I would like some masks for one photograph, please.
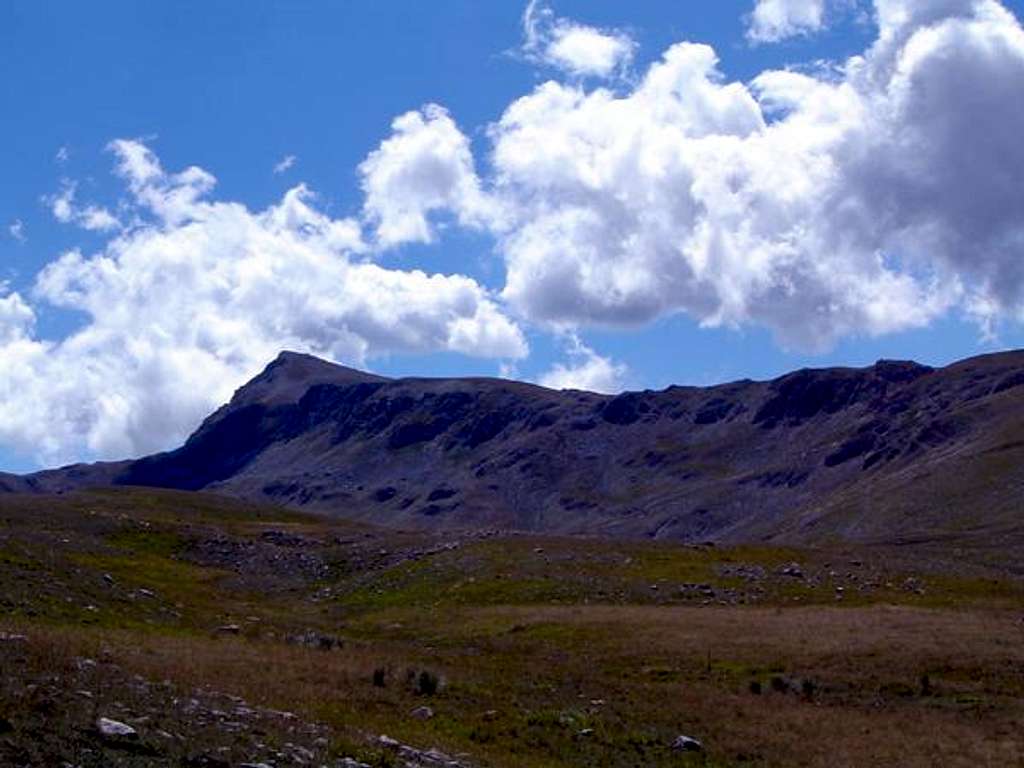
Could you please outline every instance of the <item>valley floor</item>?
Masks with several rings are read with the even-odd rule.
[[[0,506],[0,765],[9,766],[459,766],[1024,766],[1024,584],[987,553],[885,548],[794,550],[539,537],[493,532],[430,534],[386,531],[208,496],[127,489],[51,497],[4,497]],[[701,742],[703,751],[683,751],[681,735]],[[111,732],[110,721],[128,727],[123,736]]]

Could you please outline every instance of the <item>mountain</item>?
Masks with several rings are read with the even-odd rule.
[[[134,461],[71,467],[19,478],[0,478],[0,489],[51,491],[106,484],[205,490],[399,527],[494,528],[696,540],[818,543],[825,541],[901,542],[1019,540],[1024,504],[1024,352],[987,355],[936,370],[910,362],[883,361],[864,369],[801,370],[768,382],[743,381],[706,388],[680,387],[608,396],[579,391],[555,391],[528,384],[495,379],[387,379],[286,351],[207,419],[180,449]]]

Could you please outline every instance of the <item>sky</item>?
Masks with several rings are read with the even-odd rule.
[[[608,392],[775,376],[799,367],[862,366],[887,357],[940,365],[965,357],[1024,345],[1024,57],[1024,0],[703,0],[366,1],[232,0],[174,2],[14,0],[0,4],[0,468],[21,472],[65,463],[131,457],[173,447],[284,348],[389,375],[502,375],[556,387]]]

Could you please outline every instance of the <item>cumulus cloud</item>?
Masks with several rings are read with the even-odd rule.
[[[10,293],[7,284],[0,283],[0,345],[8,345],[25,339],[31,332],[35,323],[35,315],[31,308],[18,293]]]
[[[277,163],[273,166],[273,174],[278,175],[282,174],[290,170],[295,165],[297,158],[295,155],[289,154],[284,157]]]
[[[8,234],[15,240],[21,243],[26,242],[27,238],[25,231],[24,224],[20,219],[16,219],[8,225]]]
[[[681,312],[708,326],[766,325],[783,345],[821,351],[844,335],[877,335],[925,326],[957,307],[985,326],[1024,308],[1024,200],[1016,191],[1024,156],[1018,137],[1024,128],[1024,33],[1016,19],[997,0],[876,0],[877,40],[866,52],[823,72],[765,71],[748,83],[726,81],[712,47],[685,41],[672,46],[624,91],[551,80],[513,101],[489,130],[488,174],[478,176],[469,140],[440,106],[399,116],[388,139],[362,164],[366,216],[376,227],[378,247],[435,240],[438,220],[491,231],[507,267],[502,297],[527,320],[552,327],[635,326]],[[528,50],[546,51],[556,29],[572,25],[538,3],[530,3],[524,20]],[[817,19],[816,11],[786,18]]]
[[[66,224],[74,224],[86,230],[98,232],[108,232],[122,227],[120,221],[105,208],[91,204],[80,208],[75,201],[77,188],[75,183],[64,179],[60,193],[44,198],[44,202],[49,206],[52,214],[60,222]]]
[[[523,51],[529,59],[561,70],[575,77],[609,77],[623,70],[631,62],[636,45],[629,35],[619,30],[604,30],[556,17],[553,11],[541,0],[531,0],[527,6],[523,18],[524,43]]]
[[[761,43],[775,42],[795,36],[808,34],[819,31],[825,26],[825,0],[756,0],[755,7],[750,15],[747,36],[752,42]]]
[[[990,327],[997,318],[1021,316],[1024,309],[1024,200],[1017,190],[1024,166],[1024,30],[997,0],[876,0],[877,40],[866,52],[824,72],[766,71],[747,83],[727,82],[712,47],[686,42],[673,45],[629,89],[587,88],[575,80],[545,82],[512,103],[490,128],[489,176],[477,177],[467,139],[442,110],[405,115],[377,155],[389,184],[367,186],[369,211],[377,211],[385,241],[428,240],[433,236],[427,215],[447,211],[493,232],[508,270],[502,296],[524,317],[553,327],[636,326],[680,312],[708,326],[767,325],[784,345],[820,351],[843,335],[880,334],[921,327],[956,307]],[[531,3],[526,16],[528,46],[544,52],[558,21],[546,7]],[[809,25],[820,19],[815,7],[785,17]]]
[[[956,306],[978,315],[977,307],[1014,317],[1024,304],[1024,199],[1014,191],[1024,167],[1024,149],[1016,138],[1024,129],[1024,35],[1017,20],[995,0],[947,0],[938,4],[878,0],[879,37],[869,50],[825,74],[766,71],[748,84],[726,82],[711,47],[690,43],[675,44],[625,93],[550,80],[512,103],[489,131],[494,174],[485,185],[500,202],[505,218],[495,232],[508,269],[504,297],[533,321],[573,325],[637,325],[681,311],[710,326],[756,324],[770,327],[785,345],[821,350],[845,334],[880,334],[923,326]]]
[[[428,243],[435,241],[435,227],[430,220],[430,213],[444,210],[455,214],[461,225],[472,227],[495,221],[498,216],[491,199],[483,192],[475,170],[470,143],[443,107],[429,104],[421,110],[407,112],[392,122],[392,136],[384,141],[360,166],[365,201],[364,214],[375,230],[377,245],[386,248],[410,242]]]
[[[600,355],[581,341],[577,335],[573,334],[568,337],[568,351],[569,361],[565,363],[557,363],[539,378],[538,383],[552,389],[575,389],[613,395],[623,390],[625,377],[628,371],[625,365],[616,363],[611,359]]]
[[[468,277],[386,269],[359,257],[365,249],[358,221],[330,218],[316,209],[313,195],[303,185],[290,190],[279,202],[262,211],[251,211],[240,203],[207,199],[216,180],[201,168],[168,173],[150,149],[137,141],[121,140],[111,144],[117,172],[130,190],[131,224],[91,255],[73,249],[44,267],[29,297],[36,303],[82,312],[87,322],[61,342],[39,338],[32,333],[34,313],[24,297],[14,292],[0,299],[0,439],[49,463],[67,459],[123,457],[168,448],[180,442],[206,415],[284,348],[299,349],[355,365],[389,353],[449,350],[477,356],[516,359],[528,352],[523,335],[483,287]]]
[[[70,156],[70,149],[66,146],[60,146],[55,154],[54,161],[59,164],[64,164],[69,160]]]

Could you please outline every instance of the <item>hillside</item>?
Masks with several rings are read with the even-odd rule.
[[[131,462],[72,467],[5,481],[10,490],[54,491],[109,484],[210,491],[391,526],[441,529],[490,528],[683,540],[819,542],[837,539],[866,542],[937,541],[952,537],[965,544],[1020,544],[1024,466],[1024,352],[977,357],[940,369],[887,360],[865,369],[802,370],[768,382],[743,381],[707,388],[679,387],[609,397],[580,391],[554,391],[523,383],[493,379],[385,379],[293,353],[283,353],[204,423],[180,449]]]

